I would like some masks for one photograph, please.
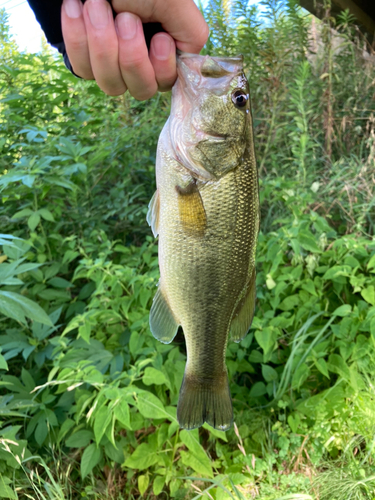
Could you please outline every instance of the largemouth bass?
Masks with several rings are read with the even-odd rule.
[[[225,430],[232,426],[233,414],[225,357],[228,338],[239,343],[249,330],[254,312],[255,296],[255,255],[259,224],[258,181],[253,142],[253,135],[248,83],[243,71],[242,57],[219,58],[181,53],[177,58],[178,78],[173,88],[171,114],[161,133],[158,145],[156,168],[157,189],[150,203],[147,219],[155,236],[159,233],[159,254],[160,280],[150,313],[150,328],[155,338],[165,343],[171,343],[181,325],[186,339],[187,361],[178,403],[177,414],[180,427],[191,430],[207,422],[216,429]]]

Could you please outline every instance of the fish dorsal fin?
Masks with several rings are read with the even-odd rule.
[[[177,332],[179,325],[175,319],[169,305],[166,300],[162,292],[160,286],[154,297],[150,313],[149,323],[151,331],[154,337],[161,342],[167,344],[173,340]]]
[[[254,269],[244,297],[240,301],[237,306],[234,314],[232,320],[230,331],[231,340],[235,342],[240,342],[246,335],[250,329],[255,309],[256,287],[255,288],[256,276],[255,269]]]
[[[157,189],[150,201],[147,215],[146,219],[149,225],[150,226],[155,237],[158,235],[159,229],[159,215],[160,207],[159,194]]]
[[[178,194],[178,205],[180,220],[184,230],[190,235],[202,236],[205,231],[207,223],[206,213],[204,207],[202,198],[195,181],[193,180],[185,187],[176,186],[176,190]]]

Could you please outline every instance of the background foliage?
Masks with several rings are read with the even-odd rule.
[[[155,342],[148,329],[148,314],[158,278],[157,246],[145,221],[147,206],[155,188],[154,167],[158,135],[169,113],[170,95],[160,94],[144,104],[125,96],[112,99],[102,94],[94,83],[75,79],[47,49],[40,55],[21,54],[9,36],[4,10],[0,22],[0,193],[0,328],[0,498],[67,499],[90,498],[183,498],[297,500],[375,499],[375,387],[375,242],[374,238],[375,78],[373,59],[356,33],[350,15],[344,14],[333,33],[329,9],[322,23],[308,17],[291,1],[263,0],[262,15],[245,1],[223,2],[212,0],[204,11],[212,33],[204,52],[214,55],[243,53],[251,88],[260,179],[262,220],[257,262],[257,308],[252,330],[240,344],[229,343],[227,356],[236,426],[225,434],[205,426],[192,432],[178,430],[176,407],[186,357],[182,335],[171,346]]]

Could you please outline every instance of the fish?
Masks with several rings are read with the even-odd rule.
[[[225,358],[228,339],[239,343],[249,331],[254,314],[256,291],[255,253],[260,222],[258,176],[254,149],[253,128],[248,82],[244,73],[242,56],[224,57],[180,53],[177,57],[177,80],[172,90],[171,113],[159,137],[156,164],[156,181],[157,189],[150,202],[147,219],[155,237],[159,235],[158,248],[160,279],[151,307],[149,320],[151,332],[156,339],[168,345],[182,326],[186,343],[187,359],[177,407],[177,418],[181,428],[190,430],[201,426],[206,422],[214,428],[224,431],[231,427],[233,420],[233,410]]]

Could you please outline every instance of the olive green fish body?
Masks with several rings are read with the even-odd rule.
[[[170,342],[181,324],[186,339],[187,363],[178,406],[178,418],[181,426],[188,429],[200,426],[206,421],[216,428],[225,430],[231,425],[233,417],[225,360],[226,349],[230,330],[234,340],[239,341],[249,330],[254,308],[255,290],[255,253],[259,222],[258,181],[253,147],[251,115],[248,109],[236,109],[233,103],[225,99],[223,108],[219,100],[248,84],[238,69],[239,64],[236,58],[232,75],[228,70],[222,85],[222,94],[218,93],[218,76],[214,77],[213,116],[208,120],[204,108],[211,94],[204,95],[201,103],[189,104],[193,109],[180,122],[172,113],[159,139],[157,166],[157,191],[152,204],[149,219],[159,236],[159,250],[160,282],[150,315],[151,330],[156,337],[165,342]],[[211,67],[203,74],[202,65],[213,62],[215,70],[215,59],[202,56],[190,56],[188,70],[201,69],[199,84],[212,84]],[[230,116],[232,106],[241,118],[232,141]],[[189,142],[190,123],[194,124],[192,134],[198,129],[198,140]],[[203,125],[194,116],[194,109],[205,118]],[[218,111],[220,117],[224,112],[223,123],[218,123]],[[184,152],[184,138],[189,146]],[[181,109],[189,108],[185,101]],[[174,120],[181,125],[175,127]]]

